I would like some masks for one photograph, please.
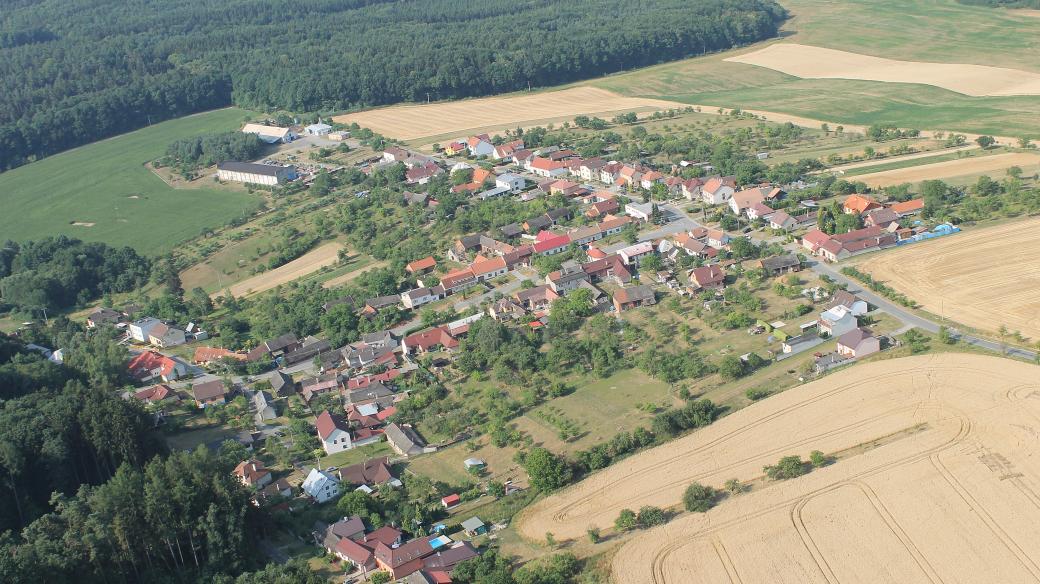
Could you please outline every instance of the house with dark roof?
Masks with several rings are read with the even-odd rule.
[[[327,455],[352,449],[354,445],[351,434],[351,429],[346,419],[341,415],[332,413],[326,410],[317,415],[315,424],[318,437]]]
[[[271,395],[264,391],[255,391],[253,399],[253,403],[256,410],[255,420],[259,426],[268,421],[275,419],[278,415],[276,408],[274,407]]]
[[[365,460],[366,461],[339,469],[338,474],[341,482],[346,485],[359,486],[365,485],[370,486],[385,484],[396,480],[391,471],[389,463],[389,457],[382,457]]]
[[[613,305],[618,313],[637,307],[656,304],[655,292],[649,286],[641,285],[626,288],[622,288],[616,291],[613,296]]]
[[[424,558],[434,553],[428,537],[419,537],[396,547],[391,547],[381,542],[377,544],[374,550],[374,555],[379,568],[388,572],[392,579],[403,578],[422,569]]]
[[[413,456],[424,452],[426,444],[424,440],[408,425],[399,425],[392,423],[385,428],[385,434],[388,442],[393,449],[399,454],[403,456]]]
[[[797,256],[790,254],[786,254],[763,259],[759,261],[759,266],[770,276],[777,276],[791,272],[796,272],[801,270],[801,263]]]
[[[273,392],[280,397],[286,397],[296,393],[296,385],[292,379],[292,377],[281,371],[275,371],[270,378]]]
[[[227,389],[223,380],[218,379],[192,386],[192,395],[198,408],[205,408],[206,406],[226,404]]]
[[[725,272],[716,264],[699,267],[691,270],[689,278],[695,290],[715,290],[725,288]]]

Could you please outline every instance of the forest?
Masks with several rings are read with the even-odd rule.
[[[203,2],[199,0],[136,0],[131,11],[124,4],[101,1],[20,0],[5,3],[5,14],[0,20],[0,79],[5,89],[0,95],[0,172],[45,156],[172,117],[233,104],[250,108],[304,112],[329,111],[406,101],[442,100],[554,85],[751,43],[775,35],[787,12],[772,0],[662,0],[652,3],[630,3],[619,0],[576,0],[568,3],[442,0],[336,0]]]
[[[152,263],[129,247],[114,248],[101,243],[87,243],[63,235],[24,243],[6,242],[0,250],[0,310],[13,309],[26,314],[42,309],[53,310],[83,304],[104,294],[135,290],[148,281]]]

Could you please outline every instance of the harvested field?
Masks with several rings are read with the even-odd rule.
[[[838,50],[792,43],[777,43],[756,51],[727,58],[726,61],[755,65],[805,79],[843,79],[902,83],[925,84],[976,97],[1040,95],[1040,74],[1008,68],[956,63],[937,63],[894,60]]]
[[[1040,219],[1029,219],[986,228],[968,230],[954,236],[916,244],[870,257],[856,267],[902,292],[929,311],[983,331],[994,332],[1002,325],[1035,340],[1040,338],[1040,254]]]
[[[667,109],[686,106],[670,101],[633,97],[625,97],[604,89],[589,87],[577,87],[569,89],[524,95],[514,95],[420,105],[404,105],[366,111],[333,117],[334,121],[348,124],[353,122],[391,138],[406,140],[456,133],[462,137],[469,130],[484,129],[492,127],[511,128],[530,122],[556,118],[571,118],[578,115],[593,115],[607,112]]]
[[[1037,582],[1040,570],[1040,460],[1034,454],[1040,430],[1040,367],[990,356],[947,353],[860,364],[750,406],[688,436],[626,460],[530,507],[517,521],[522,535],[540,541],[548,530],[559,539],[582,538],[590,525],[608,529],[622,508],[679,506],[683,490],[693,481],[719,488],[729,478],[755,482],[752,491],[725,498],[706,514],[683,514],[662,527],[634,536],[622,545],[612,560],[613,582],[689,583],[746,582],[832,583]],[[762,467],[790,454],[806,455],[817,449],[838,457],[836,462],[787,481],[765,482]]]
[[[1028,153],[1006,153],[988,156],[981,156],[928,164],[859,175],[854,180],[863,182],[873,187],[882,187],[935,179],[1000,172],[1016,165],[1028,171],[1040,166],[1040,155]]]
[[[259,293],[300,278],[316,271],[324,267],[336,264],[339,260],[338,253],[344,247],[339,243],[327,243],[288,263],[277,268],[252,277],[231,286],[230,291],[233,296],[238,297]],[[224,291],[219,291],[212,296],[221,296]]]

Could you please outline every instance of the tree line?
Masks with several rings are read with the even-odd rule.
[[[474,3],[458,0],[310,0],[305,2],[244,0],[235,4],[172,0],[152,9],[132,10],[99,0],[70,4],[54,0],[9,6],[0,38],[0,77],[6,90],[0,95],[0,170],[6,170],[50,154],[165,119],[233,103],[251,108],[279,108],[302,112],[328,111],[398,102],[451,99],[554,85],[751,43],[775,35],[787,12],[772,0],[664,0],[643,6],[612,0],[520,4],[503,0]]]

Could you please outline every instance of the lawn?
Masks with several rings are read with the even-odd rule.
[[[163,154],[167,145],[178,139],[237,128],[248,113],[244,109],[228,108],[172,120],[79,148],[0,174],[0,203],[11,212],[0,214],[0,231],[5,239],[22,240],[60,234],[122,246],[128,245],[146,254],[159,254],[200,233],[205,228],[218,226],[255,208],[260,201],[258,196],[239,191],[203,188],[173,189],[145,167],[145,163]]]
[[[395,456],[395,454],[387,442],[381,441],[375,443],[358,447],[345,451],[333,454],[325,457],[320,460],[320,465],[322,468],[333,467],[340,467],[348,466],[359,463],[372,458],[387,456]]]
[[[845,80],[804,80],[765,68],[724,61],[733,51],[674,62],[595,80],[588,83],[632,96],[672,99],[683,103],[765,110],[848,124],[868,125],[880,123],[919,128],[995,134],[1040,136],[1040,101],[1033,97],[971,97],[930,86]],[[980,64],[1040,71],[1040,47],[1032,40],[1040,36],[1040,18],[1028,18],[1009,11],[961,5],[954,0],[842,0],[837,2],[821,0],[784,0],[783,5],[795,15],[784,28],[793,33],[782,40],[896,59]],[[744,50],[758,50],[761,44]]]

